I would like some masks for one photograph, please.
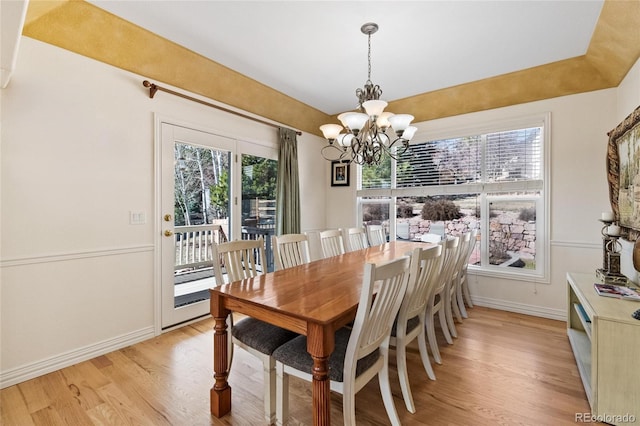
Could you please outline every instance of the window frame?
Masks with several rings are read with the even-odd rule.
[[[468,137],[535,127],[542,127],[541,160],[541,181],[536,181],[479,183],[450,185],[440,185],[404,188],[396,188],[396,161],[392,159],[390,188],[382,188],[362,189],[362,166],[358,166],[356,198],[357,202],[358,223],[362,223],[362,204],[367,202],[366,197],[388,198],[390,212],[389,239],[396,239],[397,201],[399,197],[413,196],[467,194],[480,194],[482,214],[480,221],[480,229],[482,237],[480,244],[482,256],[488,256],[489,241],[484,236],[488,235],[489,217],[489,203],[486,198],[494,194],[515,189],[541,192],[536,203],[536,269],[520,270],[516,268],[508,268],[489,265],[469,265],[469,269],[476,274],[484,276],[513,279],[519,281],[542,283],[550,284],[550,235],[549,231],[550,203],[550,175],[551,113],[547,112],[524,116],[484,122],[464,127],[444,127],[437,130],[428,130],[423,127],[416,134],[411,145],[426,143],[432,141]]]

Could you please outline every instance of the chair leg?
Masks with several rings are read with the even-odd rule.
[[[460,271],[455,276],[454,280],[452,283],[453,288],[451,292],[452,306],[452,310],[456,320],[461,324],[463,318],[462,313],[459,307],[459,301],[458,294],[461,290]]]
[[[418,335],[419,350],[422,362],[429,379],[436,380],[436,377],[432,367],[430,361],[427,348],[427,342],[426,335],[424,330]],[[425,322],[426,325],[426,319]]]
[[[415,407],[410,388],[408,373],[406,353],[406,346],[407,342],[403,339],[396,336],[396,346],[397,368],[398,376],[400,383],[403,397],[407,410],[412,413],[415,413]],[[424,336],[424,331],[422,333]]]
[[[392,426],[400,426],[401,424],[394,403],[390,385],[388,365],[388,351],[382,368],[378,373],[378,378],[384,405]],[[351,423],[345,421],[345,425],[355,425],[355,413]],[[355,396],[353,393],[352,397],[355,401]]]
[[[450,284],[445,290],[444,303],[443,307],[446,320],[446,327],[451,337],[457,338],[457,333],[454,322],[453,318],[452,307],[452,288]],[[449,344],[453,343],[447,340]]]
[[[289,415],[289,377],[284,371],[284,365],[276,361],[276,378],[277,376],[276,385],[276,426],[282,426],[287,424]]]
[[[438,364],[442,364],[441,358],[437,342],[435,331],[435,321],[434,314],[428,310],[425,321],[425,325],[428,339],[431,350],[434,360]]]
[[[446,304],[443,304],[440,309],[438,313],[441,328],[444,335],[445,339],[448,344],[453,344],[452,336],[451,336],[448,325],[446,315]]]
[[[462,283],[462,288],[467,305],[471,308],[474,306],[472,302],[468,285],[467,276],[466,271],[464,272]]]
[[[268,357],[268,359],[263,359],[264,387],[264,401],[265,419],[268,425],[273,425],[276,421],[276,370],[275,361],[272,357]]]
[[[343,421],[344,425],[356,425],[355,408],[355,375],[351,377],[351,380],[344,380],[343,393],[342,392],[343,402]]]
[[[462,318],[466,319],[468,318],[468,314],[465,307],[463,296],[463,280],[462,278],[458,284],[456,294],[456,299],[458,307],[459,312]]]

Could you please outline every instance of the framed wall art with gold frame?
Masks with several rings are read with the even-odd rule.
[[[610,202],[617,221],[622,230],[622,236],[632,242],[638,239],[640,235],[640,106],[639,106],[617,126],[608,133],[609,138],[607,149],[607,173]]]

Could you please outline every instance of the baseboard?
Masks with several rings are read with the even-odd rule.
[[[568,320],[566,310],[560,309],[555,309],[507,301],[476,296],[472,296],[472,302],[476,305],[500,310],[518,313],[557,320],[564,321]]]
[[[151,338],[155,336],[153,327],[148,327],[104,341],[46,359],[9,370],[0,372],[0,388],[8,387],[43,375],[114,351]]]

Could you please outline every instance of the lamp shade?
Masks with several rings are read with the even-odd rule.
[[[414,118],[412,115],[406,114],[396,114],[388,119],[391,125],[396,132],[401,132],[405,130],[409,125]]]
[[[344,113],[339,115],[338,117],[345,126],[352,131],[356,133],[360,131],[368,120],[369,116],[363,113],[350,112],[348,113]]]
[[[394,114],[390,112],[383,112],[376,118],[376,123],[378,127],[384,130],[391,126],[390,121],[389,123],[389,118],[393,116]]]
[[[325,138],[329,140],[333,140],[337,138],[343,128],[343,127],[337,124],[325,124],[319,127],[319,128],[322,132]]]
[[[417,130],[417,127],[412,126],[408,126],[404,131],[402,134],[402,139],[404,139],[408,141],[412,139]]]
[[[363,103],[362,106],[365,110],[367,115],[376,117],[380,116],[383,112],[384,108],[388,105],[387,102],[380,100],[370,100]]]

